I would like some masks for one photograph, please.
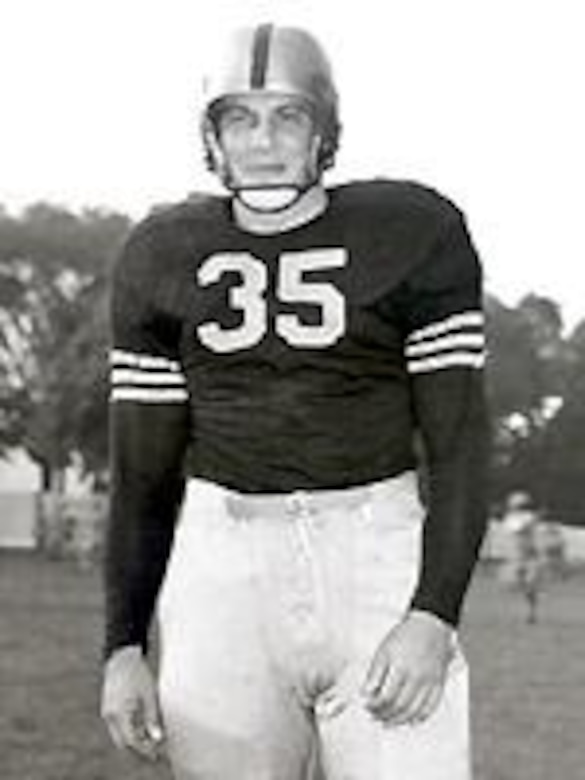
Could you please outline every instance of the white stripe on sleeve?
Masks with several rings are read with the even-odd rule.
[[[187,383],[179,362],[162,356],[154,356],[115,349],[110,353],[111,373],[111,389],[110,398],[111,402],[122,401],[132,401],[142,403],[181,403],[188,399]]]
[[[457,352],[455,353],[446,353],[442,355],[409,361],[408,366],[408,372],[412,374],[431,372],[446,368],[457,367],[466,367],[474,369],[481,369],[485,364],[485,353],[475,353]]]
[[[444,319],[428,325],[414,331],[409,334],[408,341],[410,343],[443,334],[449,332],[454,332],[461,331],[465,329],[481,329],[484,324],[484,316],[482,312],[477,310],[473,310],[453,315],[451,315]]]
[[[412,374],[436,371],[446,368],[461,367],[476,369],[482,368],[485,363],[485,336],[483,330],[484,316],[481,311],[472,310],[449,316],[414,331],[406,338],[405,353],[408,372]]]
[[[161,388],[127,387],[113,387],[110,398],[112,402],[123,401],[132,401],[142,403],[184,403],[188,398],[188,393],[186,388]]]
[[[406,346],[406,356],[413,357],[431,354],[435,354],[441,351],[453,351],[458,348],[466,348],[483,350],[485,346],[485,338],[483,333],[462,333],[460,334],[448,335],[430,340],[417,342]]]
[[[181,367],[179,362],[162,356],[152,356],[141,353],[134,353],[118,349],[113,349],[110,353],[110,363],[115,366],[119,366],[136,367],[146,369],[166,369],[172,371],[180,371]]]

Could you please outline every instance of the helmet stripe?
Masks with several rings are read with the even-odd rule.
[[[273,28],[273,24],[263,24],[256,29],[253,43],[253,47],[251,71],[251,89],[264,88],[266,80],[271,35]]]

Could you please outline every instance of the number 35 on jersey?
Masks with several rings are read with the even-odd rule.
[[[226,327],[215,321],[208,321],[198,326],[197,334],[202,344],[216,353],[229,353],[253,347],[261,342],[270,329],[290,346],[297,348],[324,348],[333,345],[346,333],[346,301],[341,291],[331,281],[309,281],[306,276],[309,272],[343,268],[347,262],[347,251],[342,248],[322,248],[297,252],[283,252],[279,258],[276,286],[276,299],[293,307],[297,304],[309,304],[319,310],[319,324],[306,324],[297,313],[277,313],[271,317],[267,301],[268,272],[264,263],[248,252],[219,253],[209,256],[198,269],[197,280],[201,288],[217,283],[224,274],[236,272],[240,279],[228,289],[228,307],[240,313],[241,321],[236,327]]]

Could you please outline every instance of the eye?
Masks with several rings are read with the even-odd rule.
[[[239,106],[231,106],[223,109],[219,116],[219,127],[223,130],[229,128],[248,127],[252,121],[251,113],[243,107]]]
[[[282,107],[279,111],[279,117],[284,123],[302,126],[309,124],[312,120],[309,110],[303,105],[298,105],[289,105]]]

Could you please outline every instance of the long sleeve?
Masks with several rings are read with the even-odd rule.
[[[414,414],[423,444],[427,481],[427,515],[424,528],[421,573],[412,601],[412,607],[432,612],[453,625],[458,623],[463,602],[485,532],[487,517],[487,467],[489,444],[489,429],[484,390],[483,373],[485,350],[483,327],[481,267],[462,215],[454,208],[451,217],[433,245],[431,253],[406,283],[402,298],[405,327],[405,360],[411,383]]]
[[[182,463],[188,436],[188,395],[178,353],[180,326],[171,314],[161,311],[156,304],[156,293],[164,272],[164,264],[156,263],[154,238],[147,228],[141,227],[131,236],[120,257],[113,275],[111,324],[112,328],[110,428],[110,467],[111,479],[110,514],[106,532],[105,581],[105,655],[124,645],[139,644],[146,650],[149,625],[172,545],[175,522],[183,491]]]

